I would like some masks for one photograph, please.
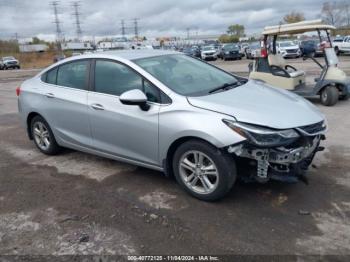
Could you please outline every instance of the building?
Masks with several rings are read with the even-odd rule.
[[[92,45],[88,42],[64,42],[66,43],[62,43],[61,48],[62,46],[62,50],[78,51],[82,51],[93,50],[93,49]]]
[[[121,41],[102,41],[98,43],[98,48],[101,49],[105,49],[103,50],[110,49],[129,49],[130,47],[130,46],[129,42]]]
[[[48,46],[44,44],[20,44],[19,47],[19,51],[22,52],[26,53],[31,52],[44,52],[48,50]]]

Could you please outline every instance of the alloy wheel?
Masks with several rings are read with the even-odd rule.
[[[214,162],[210,157],[203,153],[199,151],[188,151],[180,158],[180,162],[179,169],[180,176],[185,185],[191,190],[199,194],[209,194],[217,188],[219,180],[219,175],[218,170]]]
[[[33,126],[33,133],[35,141],[39,148],[45,151],[49,149],[51,143],[50,142],[50,135],[48,129],[45,125],[44,123],[37,121],[39,122],[35,122]]]

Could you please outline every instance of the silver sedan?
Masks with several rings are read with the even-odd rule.
[[[194,196],[202,200],[217,200],[229,192],[237,178],[247,181],[265,182],[271,179],[287,181],[297,181],[310,164],[317,151],[321,150],[320,142],[324,137],[326,128],[324,116],[310,103],[304,99],[287,91],[271,87],[261,82],[238,77],[197,59],[173,51],[139,50],[130,50],[81,55],[62,60],[44,70],[34,77],[24,82],[17,90],[19,110],[23,125],[39,150],[48,155],[57,154],[65,147],[161,171],[168,175],[174,175],[181,187]]]

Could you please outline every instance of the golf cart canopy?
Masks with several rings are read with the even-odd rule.
[[[275,26],[269,26],[265,27],[263,32],[261,33],[264,35],[276,35],[295,34],[299,34],[311,31],[324,30],[329,30],[336,29],[334,26],[330,25],[324,24],[321,19],[317,20],[311,20],[288,24],[283,24]]]

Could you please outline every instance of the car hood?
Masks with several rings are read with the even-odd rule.
[[[4,63],[13,62],[18,62],[18,60],[14,59],[10,59],[12,60],[5,60]]]
[[[297,45],[294,46],[282,47],[279,49],[288,50],[292,50],[299,49],[299,46]]]
[[[209,50],[205,51],[203,51],[201,52],[205,54],[208,53],[214,53],[217,51],[215,50]]]
[[[324,120],[324,116],[320,112],[315,106],[305,99],[295,94],[285,90],[269,86],[259,81],[251,80],[243,85],[226,91],[220,92],[205,96],[197,97],[188,97],[189,103],[194,106],[232,116],[238,121],[279,129],[284,129],[298,127],[313,124]]]

